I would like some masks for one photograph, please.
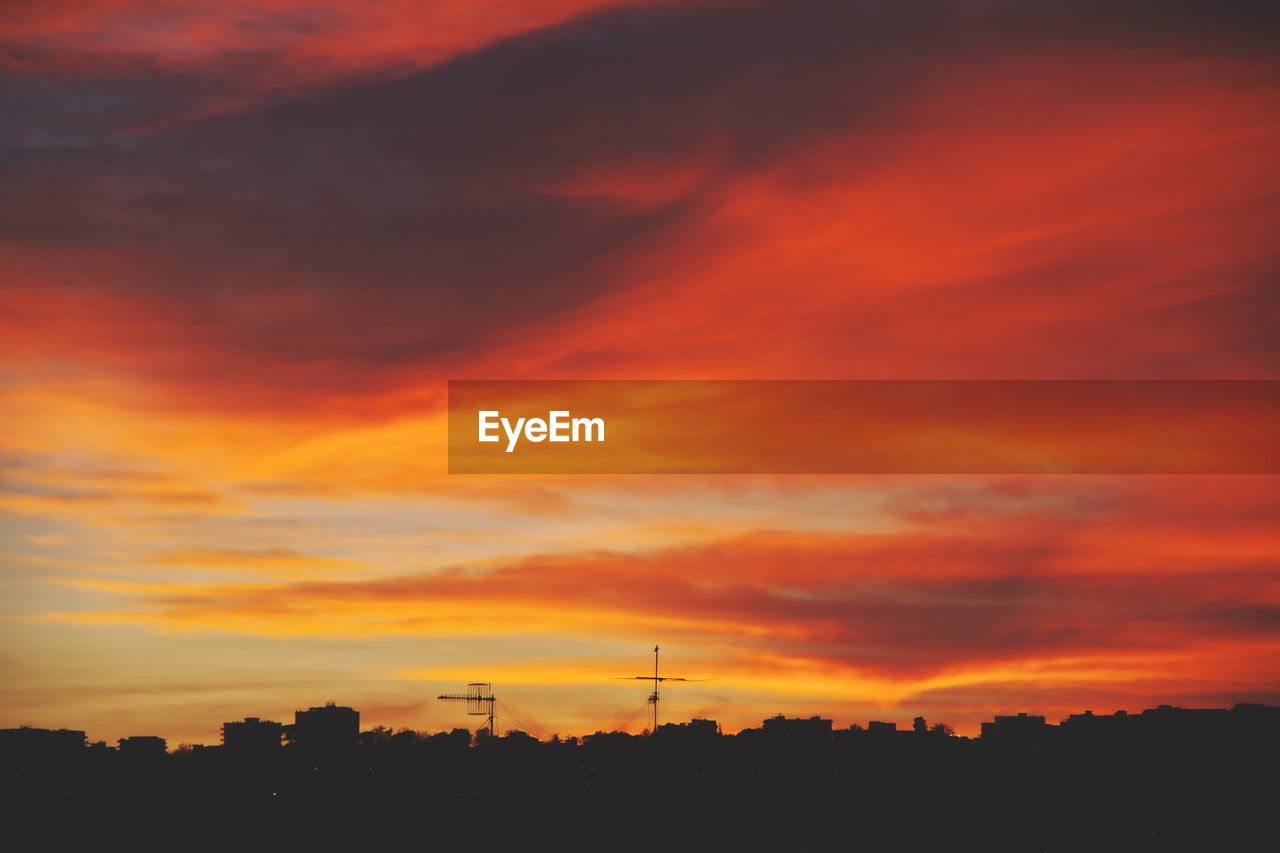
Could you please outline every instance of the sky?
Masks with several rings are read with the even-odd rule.
[[[93,740],[154,733],[177,742],[216,743],[220,723],[248,715],[291,721],[293,710],[332,701],[360,708],[364,725],[435,731],[478,722],[435,696],[488,680],[501,701],[499,726],[566,735],[644,725],[645,684],[614,679],[644,673],[659,642],[669,674],[709,680],[669,687],[664,718],[714,717],[730,732],[776,714],[830,716],[838,726],[922,715],[970,734],[991,715],[1280,701],[1280,484],[1275,476],[464,476],[445,473],[447,379],[1280,379],[1280,69],[1275,6],[1236,2],[614,2],[591,0],[396,2],[57,0],[0,10],[0,725],[84,728]]]

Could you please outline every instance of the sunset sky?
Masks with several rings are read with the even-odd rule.
[[[923,716],[970,734],[990,715],[1280,701],[1280,479],[1274,476],[470,476],[445,473],[447,379],[1280,379],[1280,17],[1272,4],[1231,2],[604,2],[573,0],[395,2],[58,0],[5,6],[0,32],[0,725],[84,728],[93,740],[154,733],[177,742],[217,743],[220,722],[251,715],[291,722],[293,710],[333,700],[362,710],[362,723],[433,731],[477,723],[435,696],[488,680],[501,701],[499,726],[568,735],[643,723],[646,686],[611,679],[644,673],[659,642],[671,674],[712,680],[670,687],[664,717],[712,716],[731,732],[777,713],[832,716],[837,726]]]

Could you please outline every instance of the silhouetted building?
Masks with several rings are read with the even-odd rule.
[[[981,734],[984,739],[1021,735],[1034,735],[1042,733],[1049,728],[1043,716],[1020,713],[1015,716],[996,716],[993,721],[981,723]]]
[[[118,748],[121,755],[142,758],[152,758],[167,755],[167,743],[165,739],[157,736],[133,736],[124,738],[118,739]]]
[[[1228,724],[1232,710],[1217,708],[1189,709],[1163,704],[1154,709],[1143,710],[1140,718],[1143,726],[1153,734],[1168,736],[1206,735],[1224,729]]]
[[[284,728],[283,723],[252,717],[247,717],[242,721],[225,722],[222,727],[222,745],[231,751],[244,752],[260,752],[281,748]]]
[[[897,733],[897,724],[893,722],[877,721],[869,721],[866,729],[868,733],[880,735],[889,735]]]
[[[0,754],[8,758],[53,758],[74,755],[85,749],[88,742],[85,731],[64,729],[54,730],[22,726],[18,728],[0,729]]]
[[[1073,733],[1086,733],[1092,735],[1109,735],[1115,733],[1131,732],[1138,718],[1129,716],[1126,711],[1121,710],[1109,715],[1100,715],[1090,711],[1070,715],[1058,725],[1064,732]]]
[[[359,736],[359,712],[349,707],[338,706],[331,702],[323,706],[295,712],[295,721],[289,732],[291,743],[306,747],[318,747],[322,748],[355,746]]]
[[[1236,719],[1267,728],[1273,733],[1280,732],[1280,707],[1263,705],[1258,703],[1236,703],[1231,710],[1231,715]]]
[[[1054,741],[1055,736],[1060,733],[1060,728],[1047,724],[1043,716],[1020,713],[1015,716],[996,716],[992,722],[984,722],[981,726],[981,740],[999,749],[1028,757],[1044,755]]]
[[[668,723],[659,725],[654,735],[666,739],[673,739],[683,741],[694,739],[703,740],[717,737],[721,734],[718,723],[714,720],[695,718],[686,723]]]
[[[808,718],[786,718],[780,714],[762,721],[763,738],[770,741],[804,741],[808,742],[831,741],[833,721],[815,716]]]

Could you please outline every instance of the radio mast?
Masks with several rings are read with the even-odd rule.
[[[490,683],[469,683],[465,694],[446,694],[438,696],[438,701],[467,702],[467,715],[487,716],[489,738],[496,738],[495,717],[494,711],[497,698],[493,695]]]
[[[653,649],[654,659],[654,670],[653,675],[623,677],[619,680],[639,680],[652,682],[653,688],[648,700],[652,707],[650,734],[656,733],[659,722],[660,687],[663,682],[672,681],[686,682],[706,680],[704,679],[691,679],[683,677],[667,676],[660,675],[659,666],[659,646],[655,645]]]

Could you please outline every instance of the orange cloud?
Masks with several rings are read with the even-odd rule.
[[[1203,550],[1217,523],[1212,514],[1167,535],[1171,540],[1194,542],[1200,555],[1169,574],[1163,556],[1107,547],[1097,550],[1088,530],[1108,530],[1112,539],[1122,538],[1127,527],[1123,510],[1112,517],[1060,516],[1054,525],[1018,516],[980,530],[947,527],[936,514],[929,525],[892,535],[760,531],[708,544],[628,553],[606,552],[541,556],[410,576],[281,585],[96,584],[135,599],[121,610],[59,615],[77,621],[131,622],[172,631],[221,630],[280,636],[517,635],[526,633],[609,638],[671,637],[705,650],[706,660],[736,671],[763,654],[792,669],[846,673],[851,682],[900,683],[893,694],[903,696],[949,684],[1006,679],[1019,667],[1044,684],[1104,681],[1134,672],[1123,660],[1170,656],[1185,677],[1221,654],[1276,648],[1280,585],[1272,563],[1241,554],[1227,542],[1217,554]],[[1158,502],[1179,491],[1195,504],[1195,477],[1150,492]],[[1276,499],[1269,480],[1259,477],[1266,501]],[[1078,662],[1074,676],[1058,672],[1065,661]]]

